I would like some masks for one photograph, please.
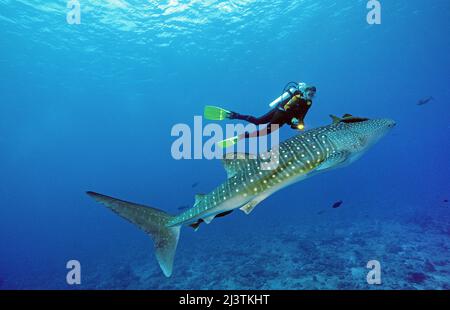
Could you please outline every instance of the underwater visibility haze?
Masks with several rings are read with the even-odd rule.
[[[441,289],[450,290],[450,105],[450,79],[449,0],[380,1],[381,20],[375,24],[368,23],[369,3],[378,1],[185,0],[143,1],[132,0],[72,1],[0,0],[0,289]],[[284,125],[279,131],[279,165],[271,170],[261,170],[260,159],[219,160],[193,156],[211,137],[198,135],[198,119],[202,128],[209,125],[224,129],[227,124],[246,123],[237,119],[216,121],[200,118],[206,106],[217,106],[260,117],[270,110],[269,103],[281,95],[290,80],[316,86],[316,94],[304,120],[304,132]],[[175,158],[172,147],[177,139],[176,126],[191,129],[189,138],[191,158]],[[70,283],[67,275],[74,260],[81,266],[80,283]],[[380,283],[369,282],[367,277],[375,260],[381,266]],[[68,14],[79,5],[80,23],[72,23]]]

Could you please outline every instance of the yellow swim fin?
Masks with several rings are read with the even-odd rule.
[[[208,120],[223,120],[227,118],[228,118],[231,113],[230,111],[223,109],[219,107],[213,106],[205,106],[204,111],[204,118]]]
[[[234,136],[234,137],[229,138],[221,141],[217,143],[219,147],[223,148],[227,148],[234,145],[239,141],[239,137],[238,136]]]

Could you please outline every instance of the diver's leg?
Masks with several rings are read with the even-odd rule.
[[[246,138],[252,138],[264,136],[268,135],[277,130],[284,125],[282,124],[268,124],[267,126],[262,129],[249,133],[250,132],[246,132],[238,137],[241,139]]]
[[[243,115],[232,111],[229,118],[231,119],[235,119],[244,120],[250,123],[257,125],[269,123],[273,118],[277,111],[277,109],[273,109],[264,115],[260,117],[256,117],[249,115]]]
[[[264,128],[250,133],[247,132],[240,136],[240,138],[250,138],[268,135],[277,130],[285,124],[289,122],[288,115],[285,111],[276,110],[273,114],[268,125]]]

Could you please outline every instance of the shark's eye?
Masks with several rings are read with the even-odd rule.
[[[365,145],[367,141],[366,138],[360,137],[359,136],[358,140],[361,145]]]

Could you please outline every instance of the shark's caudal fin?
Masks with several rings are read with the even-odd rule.
[[[101,203],[119,215],[137,226],[151,236],[154,242],[156,258],[164,274],[168,277],[171,275],[175,253],[179,237],[180,230],[180,226],[170,227],[166,227],[166,223],[174,217],[160,210],[146,206],[128,202],[117,199],[104,195],[93,192],[87,192],[87,194],[98,202]]]

